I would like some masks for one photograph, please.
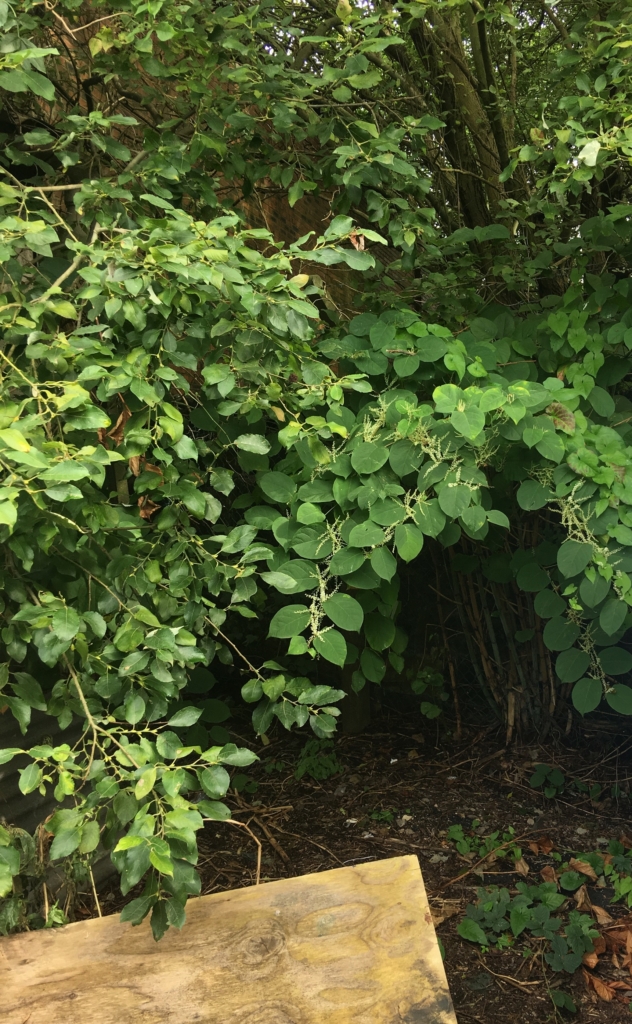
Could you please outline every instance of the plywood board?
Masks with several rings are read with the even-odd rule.
[[[135,928],[114,916],[69,925],[61,929],[32,932],[0,939],[0,1001],[2,1024],[456,1024],[417,858],[408,856],[303,876],[190,900],[187,906],[187,923],[181,931],[171,929],[159,943],[154,942],[147,922]]]

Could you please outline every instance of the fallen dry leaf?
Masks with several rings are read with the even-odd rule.
[[[620,842],[627,848],[632,848],[632,837],[625,833],[620,836]]]
[[[626,947],[628,933],[627,931],[613,930],[608,930],[603,934],[608,950],[618,951],[621,949]]]
[[[599,934],[593,941],[594,952],[598,955],[603,954],[606,950],[606,944],[605,939],[603,935]]]
[[[548,835],[543,835],[535,840],[535,842],[529,845],[532,850],[535,845],[536,849],[532,852],[548,855],[554,848],[554,844]]]
[[[535,842],[531,842],[528,844],[529,848],[534,855],[538,855],[540,851],[539,852],[539,847],[537,843]]]
[[[590,974],[584,968],[582,971],[587,987],[593,989],[601,1000],[608,1002],[612,1001],[614,997],[614,992],[610,986],[594,975]]]
[[[147,496],[144,495],[138,498],[139,514],[141,518],[149,520],[154,512],[162,506],[150,500]]]
[[[123,440],[125,425],[130,418],[132,414],[119,393],[119,398],[123,406],[121,413],[120,413],[114,426],[107,436],[111,438],[117,445]]]
[[[548,865],[541,869],[540,874],[541,878],[546,882],[554,882],[556,883],[558,879],[558,875],[555,869],[552,865]]]
[[[530,869],[529,866],[523,857],[521,857],[515,861],[514,868],[517,872],[526,877],[529,873]]]
[[[617,970],[620,969],[621,965],[616,953],[614,951],[612,954],[611,960],[612,964]]]
[[[586,967],[592,968],[596,967],[598,963],[598,957],[595,951],[583,954],[582,962]]]
[[[573,898],[577,904],[577,909],[580,910],[589,911],[593,908],[587,890],[585,883],[576,891]]]
[[[440,908],[434,907],[430,907],[430,911],[434,927],[436,928],[446,920],[458,913],[461,910],[459,904],[449,903],[444,903]]]
[[[573,858],[572,857],[569,861],[570,868],[583,874],[592,880],[597,881],[597,876],[595,871],[590,863]]]
[[[593,904],[592,909],[598,924],[603,926],[612,923],[613,919],[609,913],[603,908],[595,904]]]

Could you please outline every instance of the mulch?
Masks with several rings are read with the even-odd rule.
[[[492,731],[481,731],[457,748],[451,739],[441,740],[433,722],[421,725],[418,717],[384,709],[377,731],[337,738],[332,749],[339,769],[328,778],[294,777],[305,738],[279,730],[259,752],[261,761],[247,769],[229,798],[234,820],[242,824],[210,823],[199,836],[203,895],[248,886],[276,879],[407,854],[418,856],[439,937],[445,948],[445,966],[459,1024],[504,1024],[511,1019],[522,1022],[572,1019],[580,1024],[595,1020],[609,1024],[630,1019],[632,972],[608,952],[594,968],[561,975],[548,970],[541,955],[524,958],[517,949],[482,951],[458,936],[456,925],[480,885],[505,885],[511,890],[521,876],[510,872],[506,860],[484,865],[462,877],[473,866],[456,852],[446,833],[451,825],[462,824],[467,832],[475,818],[480,836],[512,826],[530,871],[529,882],[539,884],[541,868],[551,861],[528,846],[546,835],[560,853],[606,849],[606,842],[630,831],[629,769],[632,741],[606,737],[587,743],[581,736],[554,751],[536,744],[506,751]],[[558,766],[567,777],[604,784],[598,801],[581,792],[563,793],[559,799],[548,799],[530,787],[529,779],[537,762]],[[548,989],[558,986],[571,995],[579,1011],[574,1015],[554,1010]],[[610,904],[604,890],[588,889],[593,902],[601,903],[615,919],[629,916],[627,907]],[[104,913],[115,913],[124,902],[115,887],[101,896]],[[608,1003],[598,996],[591,976],[606,986],[618,981]],[[251,744],[244,727],[235,741]],[[613,799],[609,788],[616,780],[621,794]],[[82,912],[94,912],[88,898]]]

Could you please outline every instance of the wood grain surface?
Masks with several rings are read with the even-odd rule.
[[[187,922],[181,932],[171,929],[159,943],[154,942],[147,922],[135,928],[114,916],[69,925],[60,929],[26,933],[0,939],[0,1016],[3,1024],[286,1024],[456,1024],[417,857],[407,856],[268,883],[260,886],[192,899],[187,905]]]

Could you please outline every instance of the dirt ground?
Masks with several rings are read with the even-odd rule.
[[[609,786],[616,780],[623,791],[629,788],[631,739],[581,735],[555,751],[534,745],[506,751],[493,731],[480,732],[457,750],[453,742],[441,744],[434,723],[420,724],[420,717],[384,708],[379,731],[337,738],[332,749],[334,774],[327,778],[295,777],[305,739],[280,730],[260,752],[261,760],[236,781],[243,788],[228,799],[235,819],[249,828],[220,823],[208,826],[200,836],[200,864],[204,894],[251,885],[257,880],[258,840],[261,844],[261,882],[410,853],[418,856],[439,936],[445,948],[445,966],[459,1024],[501,1024],[573,1020],[580,1024],[595,1020],[610,1024],[631,1019],[632,981],[629,969],[604,956],[592,973],[600,980],[631,983],[628,991],[623,983],[611,1003],[599,999],[579,969],[573,976],[545,971],[542,956],[524,958],[518,950],[492,950],[482,955],[478,947],[460,938],[455,927],[480,885],[503,884],[511,890],[520,877],[502,860],[456,881],[455,877],[473,866],[459,855],[445,833],[451,825],[461,824],[468,830],[475,818],[480,836],[513,826],[534,884],[541,882],[540,871],[551,859],[531,851],[528,844],[546,835],[559,853],[605,849],[605,843],[630,831],[630,798],[611,799]],[[567,779],[578,776],[589,782],[608,783],[598,800],[573,791],[549,800],[528,785],[536,762],[559,766]],[[573,996],[578,1013],[554,1012],[548,989],[558,986]],[[615,919],[630,915],[626,907],[608,902],[611,892],[588,888],[591,901],[603,905]],[[115,889],[103,895],[104,912],[113,914],[123,903]],[[232,738],[251,743],[249,736]]]

